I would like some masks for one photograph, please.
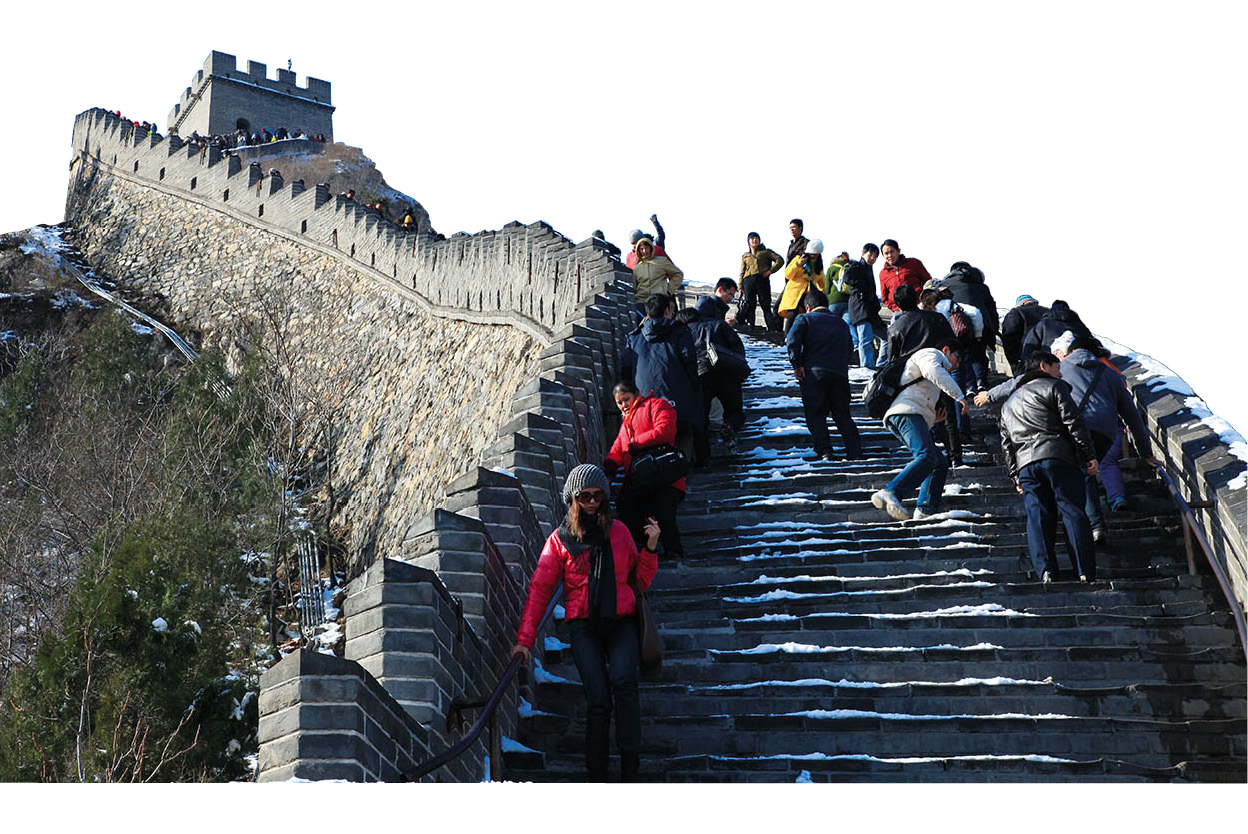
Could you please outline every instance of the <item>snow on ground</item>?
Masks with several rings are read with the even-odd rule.
[[[1224,419],[1215,415],[1203,400],[1195,394],[1191,387],[1169,368],[1148,355],[1139,353],[1103,337],[1099,337],[1104,346],[1114,353],[1128,357],[1144,370],[1139,379],[1147,381],[1147,387],[1152,391],[1169,391],[1185,397],[1184,405],[1199,422],[1209,427],[1229,449],[1231,454],[1248,464],[1248,445],[1243,436]],[[1248,489],[1248,469],[1229,484],[1232,489]]]
[[[731,650],[723,650],[707,649],[708,653],[718,655],[754,655],[783,653],[788,654],[829,654],[855,651],[866,652],[877,652],[916,653],[931,650],[965,651],[1004,650],[1002,646],[985,642],[963,647],[950,644],[940,644],[929,646],[901,646],[885,647],[863,646],[822,646],[792,642],[779,644],[761,644],[751,649]]]
[[[953,571],[940,571],[929,573],[916,573],[880,576],[846,576],[830,575],[812,576],[808,574],[793,576],[774,577],[763,574],[746,584],[790,583],[823,581],[860,582],[869,582],[904,579],[914,579],[948,577],[954,576],[971,578],[976,575],[982,575],[991,573],[986,568],[975,571],[965,568]]]
[[[828,754],[816,752],[804,754],[780,754],[764,756],[741,756],[711,755],[707,758],[719,761],[735,762],[776,760],[813,761],[862,761],[893,764],[916,764],[955,761],[1021,761],[1041,763],[1076,764],[1076,760],[1055,757],[1043,754],[1001,755],[960,755],[941,757],[879,757],[866,754]]]
[[[746,690],[764,687],[831,687],[857,689],[890,689],[910,687],[956,687],[986,686],[994,687],[1011,686],[1048,686],[1054,683],[1051,677],[1041,680],[1016,679],[1005,677],[981,678],[968,677],[952,682],[930,681],[892,681],[884,682],[817,679],[781,680],[767,680],[737,684],[727,684],[689,687],[690,691],[721,691]]]
[[[903,613],[863,613],[841,612],[820,612],[802,616],[787,614],[768,614],[758,617],[732,620],[739,623],[769,621],[769,622],[798,621],[804,619],[821,619],[858,617],[881,620],[912,620],[932,618],[996,616],[1005,617],[1034,617],[1038,615],[1007,608],[995,603],[989,603],[978,605],[963,605],[934,610]]]
[[[909,593],[914,591],[938,588],[943,589],[985,588],[993,587],[994,583],[983,581],[972,581],[938,585],[934,584],[922,584],[896,589],[802,593],[778,589],[752,597],[723,597],[725,602],[746,604],[771,601],[790,600],[836,598],[856,596],[884,596]]]

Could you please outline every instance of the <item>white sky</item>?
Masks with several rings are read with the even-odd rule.
[[[510,220],[545,221],[578,242],[600,227],[618,244],[657,211],[668,232],[670,255],[692,281],[737,274],[748,230],[783,252],[793,215],[833,253],[891,236],[938,277],[957,259],[982,267],[999,303],[1009,306],[1019,293],[1067,300],[1091,328],[1167,364],[1243,434],[1248,428],[1239,346],[1243,187],[1244,3],[864,3],[637,3],[410,3],[373,6],[353,19],[346,3],[29,4],[6,9],[0,81],[5,103],[0,149],[9,199],[0,206],[0,232],[62,220],[73,117],[95,105],[161,124],[212,48],[268,64],[270,76],[290,58],[302,84],[307,73],[333,83],[336,139],[364,148],[392,185],[421,201],[442,233],[499,228]]]

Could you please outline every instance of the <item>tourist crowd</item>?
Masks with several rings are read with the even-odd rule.
[[[715,439],[726,455],[734,455],[745,420],[742,385],[750,371],[739,332],[780,332],[800,391],[814,461],[839,459],[828,419],[839,435],[840,456],[851,461],[864,457],[860,433],[851,411],[850,366],[874,372],[863,398],[868,413],[879,418],[909,456],[905,466],[869,501],[898,522],[940,514],[948,469],[968,463],[963,446],[983,443],[970,422],[971,405],[996,413],[1004,458],[1024,505],[1029,554],[1037,580],[1048,583],[1062,574],[1054,551],[1060,517],[1077,579],[1096,581],[1096,546],[1108,535],[1099,493],[1104,489],[1111,514],[1129,508],[1119,462],[1126,444],[1125,427],[1140,457],[1155,464],[1142,418],[1108,352],[1064,300],[1045,307],[1023,294],[1002,319],[982,271],[962,260],[936,279],[894,239],[865,244],[855,260],[845,250],[825,262],[823,241],[806,237],[801,219],[791,220],[785,256],[765,246],[758,232],[748,232],[738,278],[723,278],[691,308],[680,309],[678,294],[685,276],[669,256],[665,231],[653,215],[654,235],[633,229],[627,253],[593,235],[632,270],[636,324],[621,345],[621,373],[612,395],[622,417],[618,434],[601,465],[582,464],[568,476],[563,492],[568,517],[547,541],[532,579],[514,652],[527,658],[542,614],[561,582],[574,657],[588,702],[585,748],[590,780],[607,779],[610,720],[614,710],[622,780],[637,778],[640,742],[638,601],[663,561],[669,564],[684,557],[676,511],[688,492],[687,471],[709,465]],[[998,338],[1013,376],[996,386],[990,384]],[[716,400],[722,408],[722,426],[715,438],[710,417]],[[785,288],[773,299],[769,279],[782,271]]]

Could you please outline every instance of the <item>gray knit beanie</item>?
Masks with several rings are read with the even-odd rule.
[[[609,491],[610,483],[605,473],[600,467],[590,464],[580,464],[569,473],[563,489],[563,497],[566,504],[571,505],[576,495],[588,489],[601,489],[605,494]]]
[[[629,234],[630,245],[635,245],[645,234],[641,229],[632,229]]]

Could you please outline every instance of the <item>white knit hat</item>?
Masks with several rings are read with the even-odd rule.
[[[820,254],[824,251],[824,246],[821,240],[816,239],[808,242],[805,251],[806,254]]]

